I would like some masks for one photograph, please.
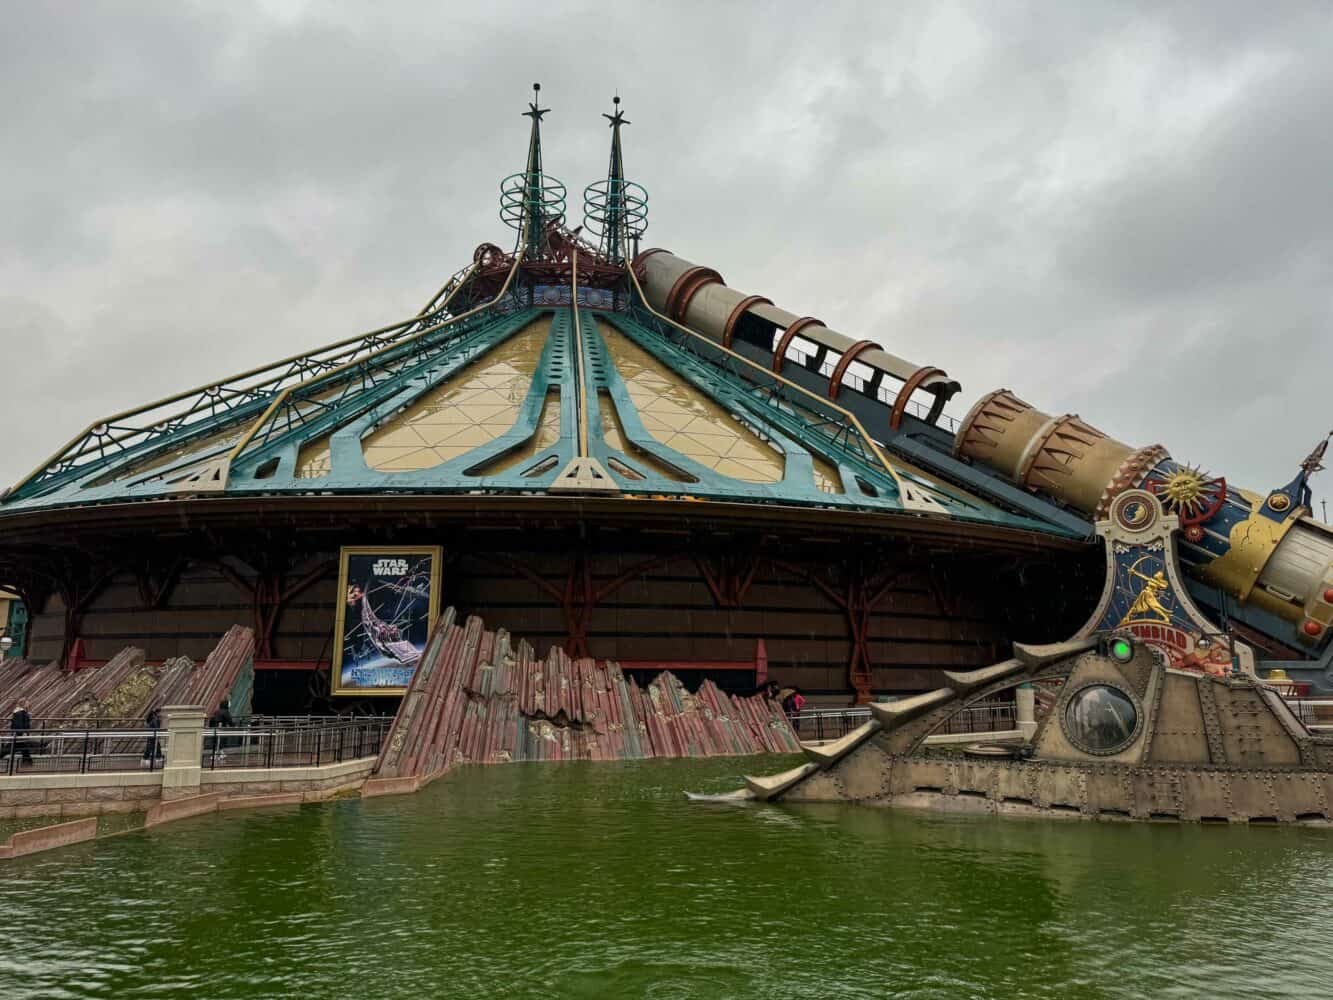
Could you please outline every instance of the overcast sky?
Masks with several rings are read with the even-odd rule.
[[[496,219],[499,178],[523,167],[530,83],[544,85],[546,168],[575,192],[604,173],[608,139],[602,113],[618,89],[632,124],[624,136],[628,172],[651,192],[648,241],[719,269],[730,283],[920,363],[940,365],[965,386],[952,408],[961,416],[979,394],[1002,385],[1049,412],[1073,411],[1133,446],[1162,442],[1177,456],[1260,490],[1284,482],[1333,421],[1333,129],[1333,4],[1231,3],[614,3],[47,3],[7,0],[0,32],[0,481],[12,483],[94,418],[413,314],[479,242],[512,240]],[[1315,482],[1316,494],[1333,497],[1333,468]]]

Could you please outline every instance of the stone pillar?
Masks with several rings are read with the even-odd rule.
[[[1022,734],[1024,742],[1030,742],[1035,734],[1037,727],[1035,716],[1035,690],[1031,683],[1023,683],[1016,688],[1016,719],[1017,727]]]
[[[196,795],[200,793],[202,744],[206,715],[202,706],[164,706],[161,711],[164,727],[168,738],[163,773],[162,797],[163,801]]]

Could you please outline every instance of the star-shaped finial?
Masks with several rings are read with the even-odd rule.
[[[540,89],[540,83],[534,83],[533,87],[534,91],[534,100],[529,105],[530,111],[522,113],[524,117],[532,117],[535,121],[540,122],[545,114],[549,112],[549,108],[543,109],[538,106],[538,100]]]
[[[622,125],[628,125],[632,123],[629,120],[624,118],[623,112],[619,109],[620,99],[618,95],[613,96],[614,114],[609,114],[603,113],[603,117],[607,118],[612,128]]]

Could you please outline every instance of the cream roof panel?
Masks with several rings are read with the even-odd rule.
[[[503,436],[516,422],[519,410],[531,386],[550,328],[550,315],[544,315],[473,362],[470,367],[428,393],[362,440],[362,452],[369,467],[382,472],[414,471],[436,467]]]
[[[660,361],[608,325],[598,323],[608,351],[646,430],[662,444],[723,475],[749,482],[773,483],[782,480],[786,459],[751,431],[721,406],[665,367]]]

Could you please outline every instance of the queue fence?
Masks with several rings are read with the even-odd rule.
[[[133,770],[160,770],[163,765],[167,743],[167,732],[140,726],[136,728],[101,728],[86,726],[79,728],[52,728],[45,726],[28,730],[0,732],[0,774],[53,773],[84,773]]]
[[[242,726],[204,729],[200,766],[209,769],[311,767],[378,755],[393,721],[390,716],[365,716],[347,720],[336,717],[306,717],[299,720],[255,720]],[[142,725],[113,727],[88,724],[83,719],[78,726],[51,725],[51,720],[42,720],[40,725],[28,730],[0,730],[0,775],[66,773],[76,774],[134,770],[159,770],[164,766],[169,732]]]
[[[278,727],[259,725],[205,729],[200,766],[210,770],[216,769],[306,767],[319,766],[378,755],[393,720],[385,715],[342,722],[302,725]]]

